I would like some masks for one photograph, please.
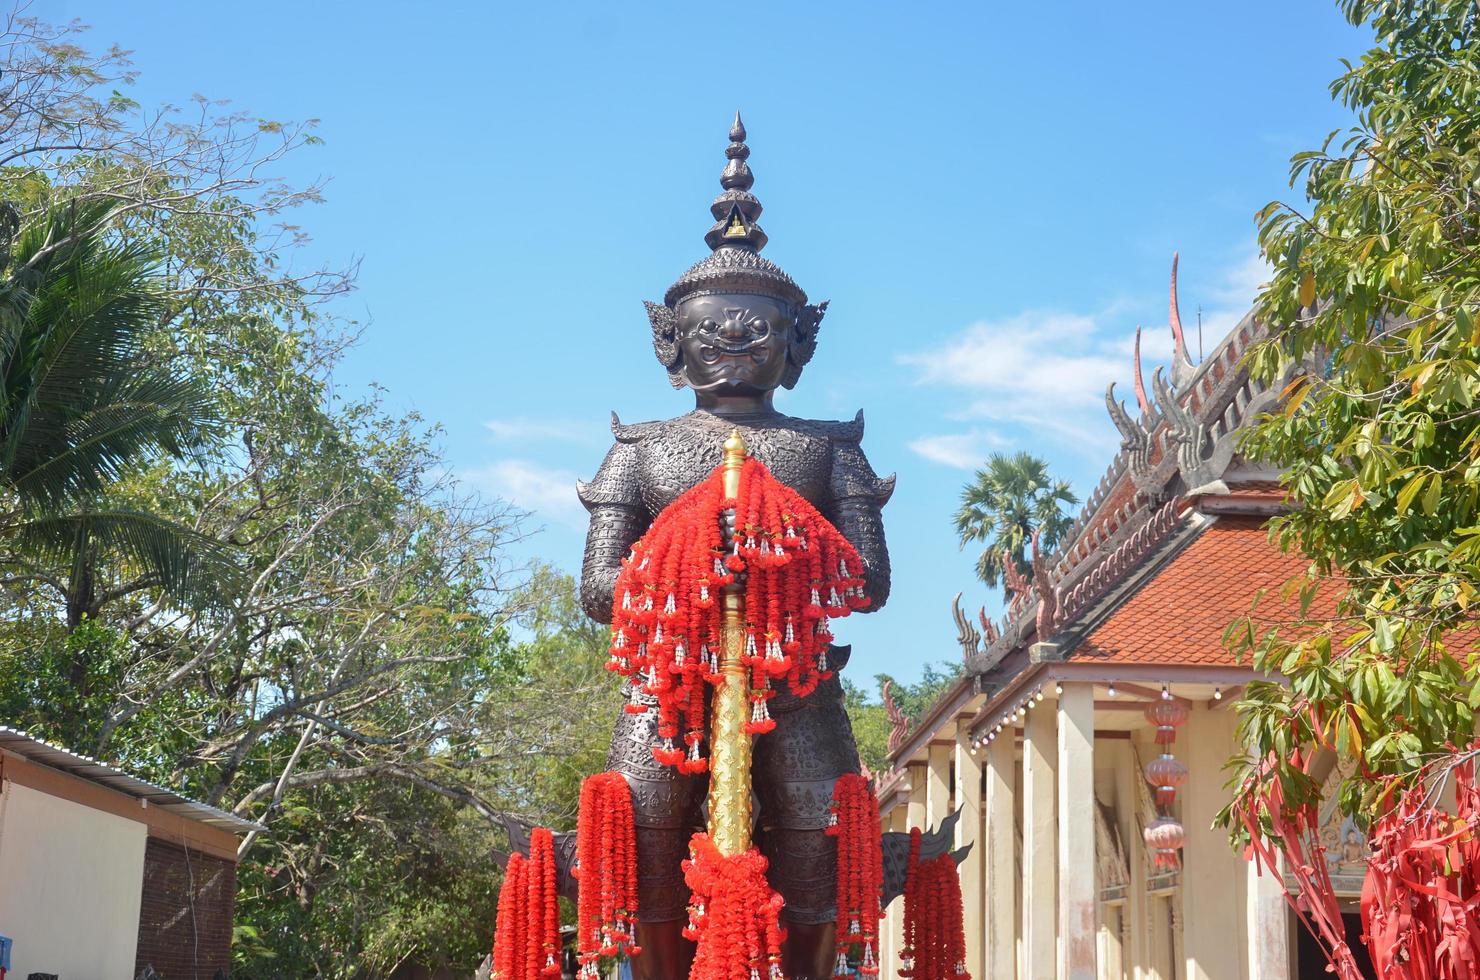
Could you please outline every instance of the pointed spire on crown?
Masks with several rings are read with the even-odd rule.
[[[715,221],[704,237],[712,252],[688,269],[665,293],[663,304],[673,310],[686,297],[696,294],[725,292],[758,294],[777,298],[800,309],[806,305],[806,294],[779,266],[759,254],[767,242],[767,236],[757,223],[762,210],[761,202],[750,192],[755,178],[747,162],[750,152],[745,142],[746,131],[738,111],[729,133],[730,142],[725,152],[727,162],[720,176],[721,192],[714,200],[710,209]]]
[[[712,250],[728,247],[746,248],[758,253],[764,247],[768,238],[757,223],[763,207],[750,190],[754,183],[754,176],[747,162],[751,151],[744,141],[747,134],[738,109],[729,133],[730,142],[725,152],[728,161],[720,177],[721,191],[709,208],[716,222],[705,235],[705,241]]]

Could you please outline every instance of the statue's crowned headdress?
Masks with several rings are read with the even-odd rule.
[[[738,111],[728,136],[731,141],[725,152],[728,161],[720,177],[722,191],[709,207],[716,223],[704,235],[712,253],[688,269],[666,292],[663,303],[671,308],[687,296],[700,292],[751,292],[775,297],[800,308],[806,305],[806,294],[781,268],[759,254],[767,242],[767,236],[758,223],[763,207],[752,191],[754,176],[747,162],[751,150],[745,143],[746,131]]]
[[[784,270],[760,254],[768,239],[758,222],[763,206],[751,190],[755,178],[747,162],[751,151],[745,142],[746,131],[738,111],[729,133],[730,142],[725,151],[727,161],[720,178],[722,190],[709,207],[715,222],[704,235],[711,253],[684,272],[666,291],[662,304],[646,303],[653,329],[655,353],[667,369],[676,388],[688,384],[678,340],[682,335],[680,305],[693,298],[709,296],[752,295],[770,298],[787,308],[786,319],[793,324],[787,352],[788,367],[778,383],[787,388],[793,387],[814,352],[816,333],[827,304],[808,305],[806,294]]]

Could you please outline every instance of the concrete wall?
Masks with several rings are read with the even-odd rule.
[[[23,977],[33,972],[53,973],[66,980],[130,980],[134,967],[147,827],[143,823],[82,805],[8,781],[0,808],[0,933],[13,939],[11,976]]]

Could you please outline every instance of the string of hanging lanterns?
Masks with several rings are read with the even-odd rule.
[[[1144,778],[1152,786],[1158,815],[1143,831],[1144,843],[1154,856],[1155,864],[1176,867],[1179,863],[1179,852],[1185,842],[1185,830],[1171,812],[1178,789],[1187,783],[1188,767],[1175,758],[1172,751],[1178,729],[1188,720],[1188,710],[1186,704],[1174,698],[1164,684],[1160,698],[1144,708],[1144,718],[1156,728],[1155,742],[1162,747],[1162,754],[1144,767]]]

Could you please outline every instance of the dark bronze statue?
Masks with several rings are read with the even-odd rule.
[[[738,427],[751,453],[815,505],[854,544],[865,564],[865,589],[874,610],[885,605],[891,576],[880,511],[894,486],[874,473],[860,447],[863,414],[851,421],[815,421],[788,417],[772,407],[776,387],[793,388],[813,354],[826,303],[813,305],[788,274],[759,254],[767,239],[757,222],[762,206],[753,193],[744,128],[737,113],[707,241],[712,252],[670,286],[662,304],[647,303],[655,352],[675,387],[693,389],[697,408],[679,418],[624,426],[613,416],[614,444],[593,480],[578,489],[590,516],[581,587],[585,611],[597,620],[610,623],[614,585],[622,560],[661,510],[719,465],[723,440]],[[801,701],[782,688],[769,705],[778,726],[755,740],[752,772],[758,805],[755,839],[770,861],[770,880],[785,900],[784,974],[792,980],[832,976],[836,845],[826,834],[833,783],[842,773],[859,772],[859,761],[836,675]],[[619,715],[607,767],[624,775],[633,789],[638,839],[641,956],[632,963],[638,980],[680,980],[687,976],[693,947],[682,938],[687,896],[680,868],[691,835],[702,828],[706,777],[681,775],[655,761],[656,712]],[[834,646],[828,660],[835,671],[846,663],[848,648]]]

